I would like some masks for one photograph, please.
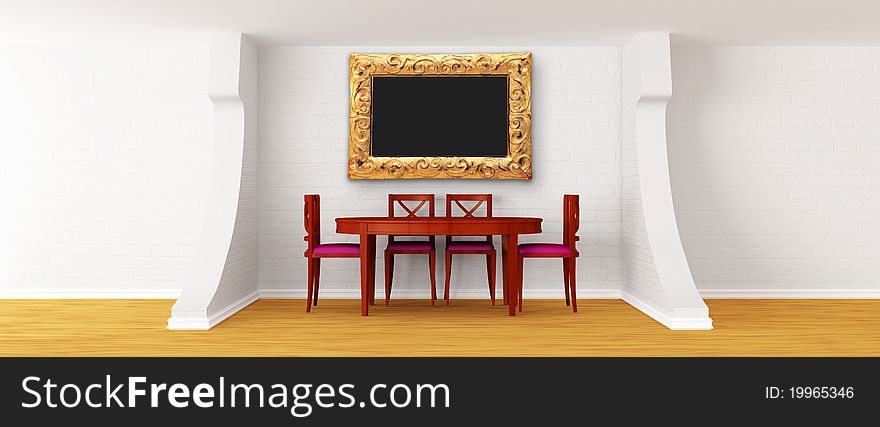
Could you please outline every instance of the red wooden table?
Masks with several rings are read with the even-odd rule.
[[[519,235],[540,233],[542,219],[529,217],[495,217],[487,218],[439,217],[428,218],[378,217],[344,217],[336,219],[337,227],[336,232],[342,234],[358,234],[360,239],[361,303],[363,316],[369,315],[369,306],[374,303],[375,285],[376,235],[414,236],[441,235],[473,236],[494,235],[502,235],[502,254],[504,301],[508,306],[510,316],[515,316],[521,282],[517,275],[517,251]]]

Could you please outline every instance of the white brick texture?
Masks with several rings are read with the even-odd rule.
[[[321,193],[324,241],[354,241],[354,236],[335,236],[335,216],[384,214],[388,192],[432,192],[437,194],[437,214],[442,216],[446,192],[492,192],[497,215],[537,215],[545,219],[543,236],[526,236],[523,241],[560,241],[562,194],[581,194],[582,219],[578,281],[580,292],[621,289],[624,191],[622,160],[621,47],[458,46],[454,47],[340,46],[334,47],[265,47],[260,50],[258,161],[247,164],[250,187],[257,186],[259,200],[249,199],[248,216],[257,215],[257,240],[247,240],[248,250],[257,245],[257,282],[263,292],[305,290],[302,195]],[[0,292],[51,295],[99,295],[103,292],[174,292],[189,276],[202,224],[211,158],[211,104],[207,97],[207,42],[202,36],[122,37],[97,45],[73,42],[54,46],[0,47],[8,67],[1,67],[0,188],[5,201],[0,217]],[[749,289],[764,290],[878,290],[880,281],[880,47],[688,47],[673,49],[674,92],[668,111],[670,173],[679,229],[694,278],[701,290]],[[534,62],[533,97],[534,177],[533,181],[434,180],[351,181],[345,176],[348,147],[348,56],[349,52],[533,51]],[[330,260],[322,268],[322,293],[354,296],[358,288],[357,262]],[[530,261],[526,268],[526,291],[554,296],[563,294],[559,261]],[[482,296],[486,286],[482,258],[461,256],[453,267],[453,293]],[[427,261],[405,256],[397,263],[396,290],[427,296]],[[442,281],[442,257],[438,261],[438,281]],[[383,268],[380,257],[377,278],[381,284]]]
[[[100,41],[65,41],[50,45],[0,47],[4,66],[0,66],[0,195],[0,292],[5,295],[126,296],[158,295],[173,296],[187,281],[198,241],[210,165],[211,104],[207,97],[207,40],[205,36],[116,35]]]
[[[355,241],[355,236],[335,236],[335,216],[386,215],[388,193],[431,192],[437,194],[437,215],[444,215],[444,194],[462,192],[493,193],[495,215],[532,215],[544,218],[544,234],[524,237],[523,241],[561,242],[562,196],[566,193],[581,194],[582,220],[578,279],[580,291],[620,289],[621,192],[620,155],[620,47],[448,47],[443,52],[468,51],[485,52],[532,51],[534,74],[532,92],[534,175],[533,181],[467,180],[390,180],[382,181],[348,180],[346,173],[348,150],[348,60],[350,52],[438,52],[437,47],[344,47],[270,47],[261,49],[261,99],[259,165],[259,282],[261,290],[305,290],[305,270],[302,211],[303,193],[321,194],[323,241]],[[429,287],[427,257],[403,256],[395,264],[395,291],[427,296]],[[329,259],[322,264],[321,291],[356,294],[359,285],[357,261]],[[528,261],[525,280],[526,292],[546,292],[548,296],[562,296],[562,274],[559,260]],[[480,295],[487,290],[483,257],[460,256],[453,264],[452,291]],[[438,287],[442,284],[443,270],[442,255],[438,257]],[[382,260],[379,256],[377,283],[382,284]],[[379,251],[384,248],[385,238],[379,238]]]
[[[718,47],[677,49],[673,54],[674,93],[669,110],[669,153],[673,192],[681,235],[695,280],[702,290],[780,289],[785,290],[852,290],[880,288],[880,70],[880,47]]]

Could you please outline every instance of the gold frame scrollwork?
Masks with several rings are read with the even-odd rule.
[[[351,179],[438,178],[532,179],[531,116],[531,53],[499,53],[488,54],[350,54],[350,151],[348,174]],[[508,155],[504,157],[376,157],[371,155],[372,77],[381,75],[444,76],[469,75],[504,75],[508,77]]]

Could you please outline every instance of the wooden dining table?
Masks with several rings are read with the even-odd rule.
[[[518,238],[520,234],[535,234],[541,232],[542,219],[533,217],[486,217],[476,218],[454,217],[419,217],[415,218],[375,216],[376,217],[341,217],[336,219],[336,233],[360,235],[361,301],[362,315],[367,316],[369,312],[369,306],[375,303],[376,235],[413,236],[471,236],[500,235],[502,239],[503,299],[508,306],[510,316],[515,316],[518,303],[519,289],[522,282],[518,276],[517,261]]]

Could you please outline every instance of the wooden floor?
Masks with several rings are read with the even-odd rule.
[[[455,301],[451,307],[431,307],[428,301],[397,300],[389,307],[377,305],[367,319],[359,316],[359,300],[325,300],[308,316],[302,300],[260,300],[209,331],[167,331],[165,327],[173,301],[163,300],[0,300],[0,356],[449,356],[865,356],[880,356],[880,300],[708,300],[714,331],[670,331],[620,300],[580,300],[580,314],[571,314],[560,301],[527,300],[523,316],[508,318],[504,306],[491,307],[487,301],[469,300]]]

